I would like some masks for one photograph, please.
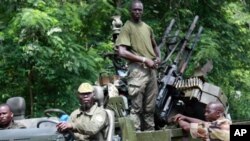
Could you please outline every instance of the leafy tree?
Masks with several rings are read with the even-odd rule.
[[[0,101],[3,102],[9,97],[19,95],[25,97],[27,103],[27,107],[32,107],[27,112],[33,116],[40,116],[45,108],[61,108],[69,112],[76,107],[77,101],[74,94],[79,84],[84,81],[89,81],[93,83],[98,79],[99,73],[105,71],[106,67],[110,65],[109,61],[103,59],[101,55],[104,52],[112,51],[111,32],[110,26],[113,15],[121,15],[124,22],[129,18],[129,14],[128,10],[130,1],[126,0],[0,0],[0,7],[0,89],[1,97]],[[174,1],[149,0],[143,1],[145,7],[143,20],[150,24],[153,28],[159,42],[166,26],[169,24],[170,20],[174,18],[176,21],[175,29],[180,29],[182,36],[186,31],[188,26],[191,22],[195,15],[199,15],[198,25],[205,27],[201,39],[196,48],[187,70],[186,75],[192,75],[194,68],[198,67],[208,60],[212,60],[214,68],[207,78],[208,81],[221,87],[229,99],[230,109],[233,119],[244,119],[249,117],[250,110],[247,105],[249,105],[249,73],[250,21],[249,1],[243,0],[239,1],[235,0],[218,0],[200,1],[194,0],[184,1],[180,0]]]
[[[90,24],[87,21],[91,12],[89,9],[94,6],[83,1],[79,7],[78,2],[68,2],[64,1],[61,3],[55,0],[41,1],[32,0],[26,2],[22,1],[14,3],[15,6],[19,5],[18,9],[14,9],[9,13],[2,15],[7,23],[1,32],[2,45],[1,50],[1,87],[2,99],[5,100],[9,97],[19,95],[24,96],[28,102],[27,106],[32,108],[28,111],[32,115],[39,116],[45,108],[53,107],[62,108],[69,112],[76,106],[77,102],[75,98],[75,90],[81,82],[86,81],[94,82],[98,79],[98,74],[103,66],[103,59],[98,53],[102,50],[107,50],[113,46],[110,42],[103,43],[97,42],[93,36],[93,33],[100,33],[100,29],[98,23],[89,30],[96,29],[98,30],[93,32],[87,30]],[[14,5],[4,0],[4,4]],[[4,7],[0,7],[4,11]]]

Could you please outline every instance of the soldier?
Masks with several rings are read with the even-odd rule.
[[[59,132],[63,132],[69,130],[73,131],[75,136],[76,141],[77,140],[96,140],[100,141],[104,140],[105,132],[108,127],[108,117],[106,111],[102,107],[98,107],[97,103],[95,102],[93,90],[94,92],[94,90],[93,86],[88,83],[83,83],[79,86],[78,91],[78,97],[80,104],[80,108],[72,112],[70,116],[69,122],[60,122],[57,126]]]
[[[156,71],[157,66],[160,62],[160,53],[159,49],[156,44],[152,28],[142,21],[141,17],[143,13],[143,6],[142,2],[138,0],[133,0],[131,6],[131,19],[126,22],[122,28],[120,33],[116,41],[116,45],[119,56],[120,56],[128,60],[128,74],[127,78],[128,86],[128,92],[131,97],[131,104],[130,118],[134,121],[136,130],[154,130],[154,116],[156,97],[158,91]]]
[[[211,102],[206,106],[205,113],[205,117],[207,121],[208,122],[204,121],[198,119],[189,117],[179,114],[178,114],[174,117],[174,121],[180,125],[180,127],[186,131],[190,132],[191,136],[194,138],[199,138],[205,141],[215,140],[222,141],[229,141],[229,130],[231,122],[230,120],[225,118],[224,115],[224,108],[222,104],[220,102],[216,101],[217,102]]]
[[[14,115],[11,110],[8,104],[1,104],[0,107],[0,130],[9,129],[13,129],[26,128],[25,126],[20,123],[14,122],[13,117]]]

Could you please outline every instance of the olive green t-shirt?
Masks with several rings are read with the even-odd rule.
[[[156,57],[156,55],[153,48],[151,38],[154,38],[154,36],[152,28],[145,23],[143,22],[135,23],[131,21],[128,20],[122,28],[120,33],[116,41],[116,46],[118,46],[122,45],[127,46],[127,49],[131,52],[137,55],[143,56],[148,58],[152,59]]]

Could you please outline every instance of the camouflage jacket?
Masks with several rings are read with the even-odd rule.
[[[211,122],[192,123],[191,122],[190,132],[192,137],[195,138],[199,138],[203,140],[204,141],[229,141],[229,136],[230,138],[229,132],[229,128],[228,130],[222,129],[222,126],[229,125],[232,123],[231,121],[223,117],[224,118],[219,118],[218,120]]]
[[[27,128],[25,126],[20,123],[15,123],[17,122],[12,121],[9,125],[8,127],[0,127],[0,130],[11,129],[18,129]]]

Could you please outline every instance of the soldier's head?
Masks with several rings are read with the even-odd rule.
[[[3,127],[8,127],[8,126],[11,122],[13,119],[14,114],[12,112],[9,106],[10,105],[5,104],[1,104],[0,107],[0,127],[5,128]]]
[[[208,104],[207,105],[205,111],[205,116],[206,120],[212,122],[210,121],[214,121],[220,118],[221,117],[223,117],[224,113],[224,109],[225,111],[223,104],[218,101],[214,101],[216,102],[211,102]]]
[[[82,110],[87,110],[89,109],[94,105],[95,101],[94,96],[94,92],[93,94],[94,89],[92,85],[88,83],[83,83],[79,86],[78,91],[78,97],[81,107]]]
[[[143,5],[141,1],[139,0],[133,0],[131,4],[131,10],[130,8],[131,12],[131,16],[133,21],[136,22],[140,22],[141,21],[141,17],[143,13]]]

